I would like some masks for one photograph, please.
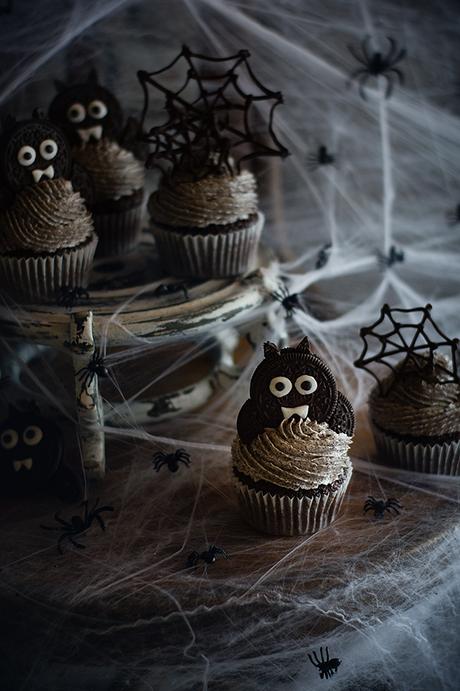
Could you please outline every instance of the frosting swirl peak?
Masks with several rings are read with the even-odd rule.
[[[330,484],[342,476],[346,476],[351,471],[351,463],[347,455],[352,438],[343,433],[337,433],[330,429],[326,422],[321,423],[308,419],[304,420],[296,417],[292,417],[282,421],[278,428],[266,430],[246,446],[237,436],[232,447],[233,460],[237,470],[255,481],[265,481],[280,487],[296,491],[302,489],[307,490]]]

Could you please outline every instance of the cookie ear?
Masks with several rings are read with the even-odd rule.
[[[280,353],[278,346],[276,344],[269,342],[265,342],[264,345],[264,354],[265,358],[270,358],[279,357]]]
[[[310,345],[308,337],[305,336],[296,347],[296,350],[298,350],[306,352],[310,352]]]
[[[87,82],[94,84],[98,84],[98,76],[97,72],[95,68],[93,68],[88,72]]]

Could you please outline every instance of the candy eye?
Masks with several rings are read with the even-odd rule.
[[[33,446],[37,445],[41,441],[43,437],[43,433],[40,427],[35,425],[31,425],[26,428],[23,434],[23,439],[25,444],[29,446]]]
[[[46,160],[51,160],[56,156],[58,149],[58,145],[54,140],[50,139],[45,139],[40,145],[40,153],[42,157]]]
[[[1,435],[0,440],[1,445],[4,449],[9,450],[13,449],[16,445],[18,441],[18,436],[17,432],[13,429],[8,429],[3,431]]]
[[[295,387],[298,392],[303,395],[312,394],[318,388],[318,384],[315,378],[309,375],[304,374],[298,377],[295,382]]]
[[[103,101],[98,100],[94,100],[89,104],[88,111],[91,116],[96,119],[102,119],[106,116],[108,111],[107,107]]]
[[[36,153],[35,149],[31,146],[26,145],[21,147],[17,155],[17,159],[20,165],[26,167],[31,165],[35,162],[36,158]]]
[[[270,391],[274,396],[278,397],[282,397],[288,394],[292,389],[292,383],[287,377],[279,376],[273,378],[270,382]]]
[[[70,122],[75,123],[80,123],[85,119],[86,115],[86,111],[84,107],[81,103],[73,103],[67,111],[67,117]]]

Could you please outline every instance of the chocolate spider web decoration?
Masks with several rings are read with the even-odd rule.
[[[147,159],[147,167],[162,167],[160,162],[164,161],[170,164],[173,170],[184,169],[203,176],[226,167],[228,172],[233,173],[233,159],[239,172],[243,161],[265,156],[286,156],[290,153],[278,140],[273,127],[274,110],[283,102],[282,93],[266,88],[254,74],[249,64],[250,51],[241,50],[237,54],[221,58],[194,53],[185,45],[178,56],[166,67],[154,72],[138,71],[138,77],[145,97],[141,117],[142,140],[154,144],[154,149]],[[149,85],[160,91],[165,97],[165,108],[168,114],[168,120],[161,125],[152,127],[145,134],[144,129],[150,106]],[[157,79],[174,68],[183,59],[187,67],[185,80],[178,90],[174,91],[168,88]],[[269,103],[268,128],[268,141],[253,131],[254,104]],[[245,69],[246,75],[259,93],[249,93],[241,86],[238,70]],[[248,146],[251,152],[236,156],[235,149]],[[224,67],[212,73],[205,72],[209,65]],[[186,92],[194,87],[197,93],[194,98],[187,98]],[[200,72],[199,67],[203,62],[205,69]]]
[[[355,366],[368,372],[377,382],[381,394],[383,394],[382,383],[376,374],[369,366],[374,363],[381,363],[396,373],[396,368],[387,359],[397,355],[405,353],[405,357],[399,367],[401,372],[410,360],[421,370],[427,367],[434,371],[434,352],[442,347],[449,348],[452,361],[452,370],[436,362],[436,368],[451,377],[438,382],[442,384],[453,383],[460,383],[457,358],[459,338],[451,339],[443,333],[431,317],[432,306],[428,304],[424,307],[407,309],[399,308],[391,308],[386,304],[382,307],[380,316],[375,323],[360,330],[360,335],[364,344],[363,350],[359,358],[354,362]],[[396,313],[411,314],[421,312],[420,322],[410,322],[402,323],[395,318]],[[367,337],[372,337],[380,341],[380,350],[374,354],[368,355],[370,348]],[[436,341],[431,340],[425,329],[428,325],[441,339]],[[385,322],[385,318],[389,320],[389,330],[379,334],[376,329]],[[407,338],[403,330],[410,331]]]

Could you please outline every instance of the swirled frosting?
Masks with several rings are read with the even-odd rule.
[[[0,249],[3,253],[21,251],[35,253],[52,252],[77,246],[89,238],[93,231],[93,221],[79,193],[73,190],[71,182],[61,178],[41,182],[25,188],[16,195],[13,205],[1,215]]]
[[[396,434],[414,436],[437,436],[460,432],[460,385],[454,382],[444,383],[451,377],[441,369],[451,366],[447,358],[434,353],[434,369],[422,369],[412,360],[408,361],[402,371],[402,363],[395,367],[395,371],[382,381],[382,388],[386,395],[382,395],[377,386],[371,391],[369,402],[371,418],[382,429]]]
[[[94,143],[85,144],[74,149],[73,154],[75,158],[88,172],[91,176],[94,184],[96,203],[108,200],[116,200],[130,195],[144,187],[144,168],[131,152],[120,147],[116,142],[106,138],[102,139]]]
[[[302,489],[306,490],[329,484],[350,472],[352,466],[347,454],[352,439],[345,434],[333,432],[326,423],[292,417],[285,420],[275,429],[267,429],[248,445],[243,444],[238,436],[232,445],[232,457],[237,470],[255,481],[265,481],[280,487],[296,491]]]
[[[247,219],[258,211],[258,202],[255,177],[248,170],[235,175],[224,173],[217,175],[209,175],[196,181],[184,180],[164,180],[160,187],[150,198],[148,206],[153,220],[158,223],[176,227],[182,227],[203,228],[210,225],[226,225]]]

